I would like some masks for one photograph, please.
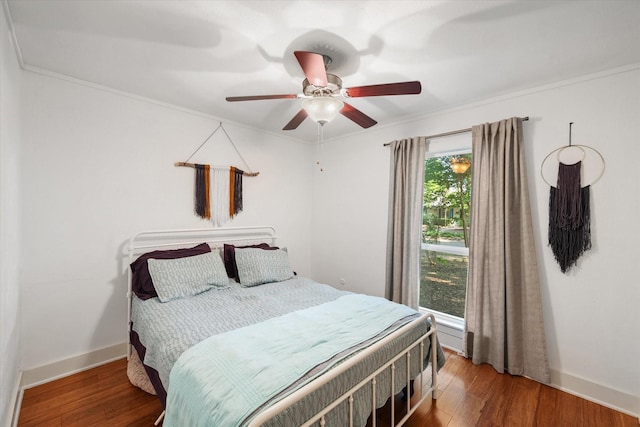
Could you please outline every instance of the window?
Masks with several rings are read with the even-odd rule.
[[[425,166],[421,267],[420,296],[420,306],[435,313],[439,322],[443,320],[460,327],[463,325],[469,250],[468,246],[470,221],[471,169],[454,172],[452,163],[472,162],[470,148],[460,151],[427,155]]]

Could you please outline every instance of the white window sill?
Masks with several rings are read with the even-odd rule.
[[[425,313],[431,313],[435,315],[436,321],[438,325],[442,325],[462,333],[464,330],[465,322],[464,324],[464,319],[444,313],[420,307],[420,312]]]
[[[439,312],[425,309],[421,307],[420,312],[429,312],[435,315],[438,331],[438,337],[440,344],[444,347],[462,354],[464,327],[464,319]]]

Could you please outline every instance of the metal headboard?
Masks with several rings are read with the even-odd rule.
[[[225,244],[252,243],[259,243],[263,242],[274,244],[277,238],[275,228],[271,226],[249,226],[247,227],[229,227],[198,229],[149,230],[140,232],[134,235],[129,239],[128,250],[127,280],[128,284],[127,293],[127,343],[129,339],[129,331],[131,319],[132,287],[132,274],[129,265],[140,255],[152,251],[162,249],[171,249],[188,247],[203,243],[209,244],[213,249],[220,248]],[[131,347],[129,344],[127,354],[128,358],[131,354]]]

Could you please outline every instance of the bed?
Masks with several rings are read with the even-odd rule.
[[[289,265],[287,249],[276,246],[276,231],[271,227],[243,227],[239,228],[146,231],[134,235],[129,242],[128,332],[132,349],[137,355],[163,407],[163,426],[298,426],[302,425],[363,426],[374,412],[389,400],[391,404],[391,425],[402,425],[426,398],[437,398],[437,372],[444,362],[444,356],[438,342],[435,318],[381,298],[347,292],[298,276]],[[420,396],[406,397],[404,408],[395,408],[395,399],[388,398],[403,392],[410,395],[415,380],[420,380]],[[369,422],[376,426],[374,415]]]

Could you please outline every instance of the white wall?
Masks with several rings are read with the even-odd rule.
[[[383,143],[408,136],[433,134],[518,115],[532,117],[524,126],[538,249],[549,354],[555,384],[637,413],[640,393],[640,341],[638,337],[640,289],[634,267],[640,261],[633,248],[640,228],[635,218],[640,209],[639,168],[622,168],[626,160],[640,158],[640,72],[636,69],[544,88],[387,127],[380,126],[347,138],[325,142],[322,154],[323,173],[314,168],[315,149],[303,143],[273,135],[267,135],[233,124],[225,125],[252,169],[262,172],[259,177],[245,179],[245,210],[231,225],[275,224],[283,244],[287,244],[296,271],[336,286],[343,277],[347,289],[378,295],[384,292],[389,153]],[[17,202],[6,221],[4,197],[16,202],[22,193],[21,247],[22,265],[21,368],[27,370],[126,341],[125,263],[120,255],[129,236],[143,228],[202,227],[208,224],[192,215],[193,170],[172,166],[190,154],[218,124],[215,119],[32,72],[22,72],[22,162],[9,162],[2,151],[2,175],[13,172],[22,189],[0,183],[3,210],[2,231],[15,230],[9,243],[12,249],[17,246]],[[593,250],[580,260],[578,269],[567,275],[561,274],[545,244],[548,189],[539,177],[539,166],[547,153],[567,143],[568,124],[574,122],[574,142],[597,147],[607,161],[607,173],[593,188]],[[219,132],[192,161],[243,167],[231,146]],[[2,335],[18,326],[15,321],[6,328],[3,316],[16,308],[17,287],[6,286],[2,275]],[[4,121],[2,146],[18,156],[18,144],[6,146]],[[17,254],[3,250],[2,260],[17,260]],[[14,376],[15,363],[0,372]],[[2,392],[6,391],[11,378],[2,377]],[[9,107],[17,111],[15,95]],[[1,102],[5,116],[5,90]]]
[[[20,334],[19,311],[20,302],[19,281],[19,260],[20,242],[19,235],[20,213],[19,175],[20,153],[20,86],[21,72],[13,46],[5,15],[4,8],[0,6],[0,425],[6,425],[11,417],[19,379],[19,356]]]
[[[126,261],[120,256],[130,235],[145,229],[207,227],[211,225],[193,214],[194,169],[173,166],[175,161],[184,161],[220,123],[215,119],[33,72],[23,72],[23,137],[22,190],[24,207],[22,225],[22,369],[28,370],[126,341]],[[233,124],[225,124],[225,128],[252,170],[261,172],[257,178],[244,178],[244,211],[227,225],[275,225],[281,241],[288,246],[292,265],[301,274],[309,274],[310,243],[306,237],[311,221],[312,146],[297,141],[256,132]],[[233,165],[248,170],[220,130],[191,161],[216,165]]]
[[[640,281],[636,270],[640,260],[636,247],[640,229],[640,169],[634,163],[640,156],[640,71],[637,67],[593,76],[477,104],[389,127],[383,127],[351,137],[326,142],[323,151],[324,173],[315,173],[312,266],[313,277],[334,285],[343,277],[348,289],[383,296],[384,284],[389,166],[389,150],[382,144],[392,140],[418,135],[430,135],[515,116],[530,116],[530,120],[524,124],[526,151],[544,309],[545,327],[554,384],[636,414],[640,413],[640,309]],[[561,273],[546,244],[548,217],[548,187],[540,177],[541,164],[548,153],[568,143],[568,123],[573,122],[573,144],[584,144],[595,148],[603,155],[607,166],[605,174],[592,188],[592,233],[593,249],[578,261],[578,268],[566,275]]]

